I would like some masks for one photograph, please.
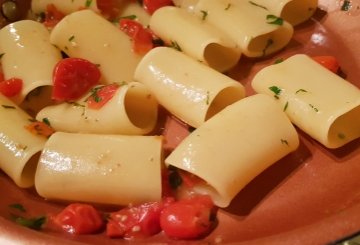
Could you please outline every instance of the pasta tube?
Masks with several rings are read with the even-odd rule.
[[[135,80],[145,84],[155,96],[160,104],[177,117],[194,127],[198,127],[205,121],[230,104],[243,98],[245,93],[244,88],[240,83],[220,73],[174,49],[166,47],[158,47],[147,53],[139,64],[135,72]]]
[[[160,200],[161,196],[161,150],[162,138],[158,136],[132,136],[110,135],[76,134],[57,132],[50,137],[41,155],[35,177],[35,187],[40,196],[50,199],[122,205],[141,203]]]
[[[48,31],[41,23],[30,20],[23,20],[8,25],[0,30],[0,53],[2,54],[1,63],[5,79],[13,78],[14,77],[22,79],[23,83],[23,87],[20,94],[13,98],[12,98],[15,103],[20,104],[24,99],[28,93],[41,86],[52,86],[52,78],[53,70],[58,61],[62,58],[59,50],[50,43],[50,36]]]
[[[241,56],[241,52],[237,45],[223,32],[211,25],[205,22],[205,23],[199,18],[180,8],[170,6],[161,8],[152,15],[150,22],[150,27],[154,32],[158,36],[166,43],[170,46],[176,45],[182,51],[195,59],[200,61],[221,72],[225,71],[236,65]]]
[[[212,196],[215,204],[221,207],[226,207],[241,189],[266,168],[297,148],[299,144],[297,132],[286,115],[270,97],[265,95],[255,95],[243,99],[229,106],[210,119],[194,131],[186,138],[179,145],[165,160],[166,165],[171,165],[194,174],[204,180],[205,184],[199,184],[193,188],[196,192]]]
[[[297,25],[309,19],[314,13],[317,8],[318,0],[271,0],[273,1],[265,0],[253,0],[252,3],[260,7],[268,9],[272,13],[284,19],[293,25]]]
[[[287,22],[273,15],[268,11],[255,5],[250,1],[233,0],[225,1],[216,1],[200,0],[195,7],[194,12],[202,18],[204,22],[207,22],[221,29],[239,45],[244,55],[251,57],[258,57],[268,55],[277,51],[286,46],[291,39],[293,34],[293,27]]]
[[[129,82],[132,80],[134,71],[142,56],[135,54],[132,50],[132,44],[130,38],[111,23],[91,10],[83,10],[72,13],[61,20],[53,29],[50,36],[50,41],[64,52],[71,57],[77,57],[86,59],[98,65],[102,75],[102,79],[104,83],[120,83],[124,81]]]
[[[36,14],[40,14],[46,12],[47,8],[48,5],[51,4],[55,5],[57,9],[66,15],[76,11],[78,11],[82,9],[87,8],[91,9],[95,11],[99,11],[97,7],[97,1],[95,0],[88,1],[84,0],[73,0],[69,1],[59,0],[32,0],[31,3],[31,8],[32,12]]]
[[[69,132],[74,132],[108,134],[124,134],[128,135],[135,134],[147,134],[154,128],[157,120],[157,113],[158,105],[156,99],[152,96],[147,88],[142,83],[132,82],[131,83],[120,86],[114,95],[105,105],[98,109],[89,108],[86,100],[91,96],[96,96],[96,88],[83,98],[74,103],[64,103],[46,107],[37,114],[36,118],[41,122],[45,117],[51,124],[52,128],[58,131]]]
[[[41,151],[45,145],[46,139],[41,136],[33,134],[25,128],[30,122],[33,119],[23,111],[13,102],[0,93],[0,157],[0,169],[4,171],[18,186],[24,188],[31,187],[34,183],[34,177],[37,163]]]
[[[325,68],[306,55],[299,54],[291,57],[281,63],[269,66],[257,73],[252,82],[252,86],[256,92],[274,96],[274,98],[285,111],[293,123],[322,144],[329,148],[337,148],[359,137],[360,135],[360,90],[350,83]]]

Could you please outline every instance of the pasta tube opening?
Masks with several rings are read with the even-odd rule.
[[[220,71],[224,71],[228,69],[229,67],[233,66],[237,63],[240,58],[241,55],[233,48],[226,47],[217,43],[211,43],[206,46],[206,47],[204,51],[204,58],[206,62],[208,65],[216,70]]]
[[[147,91],[144,86],[130,86],[125,96],[124,101],[125,110],[127,115],[129,119],[136,127],[143,128],[153,128],[156,121],[157,113],[157,103],[152,94]]]
[[[290,24],[295,25],[299,24],[310,18],[314,13],[317,7],[317,0],[292,0],[294,1],[289,1],[283,8],[281,12],[280,16],[290,23]]]
[[[39,151],[31,157],[27,163],[25,165],[22,171],[23,172],[20,172],[19,180],[17,181],[17,185],[24,188],[30,187],[34,185],[34,181],[36,170],[40,155],[40,151]]]

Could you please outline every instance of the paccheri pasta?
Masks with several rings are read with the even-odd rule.
[[[170,237],[189,239],[204,236],[211,228],[214,202],[218,207],[228,207],[236,195],[253,179],[267,168],[285,156],[297,150],[299,143],[298,130],[302,130],[329,148],[340,147],[360,136],[360,96],[359,89],[317,64],[305,55],[296,55],[281,63],[262,69],[254,78],[252,85],[258,95],[246,94],[244,85],[222,73],[237,65],[242,54],[249,57],[264,57],[279,51],[289,43],[294,31],[293,26],[309,19],[316,9],[317,0],[298,1],[178,0],[159,6],[140,5],[136,2],[126,1],[105,11],[100,1],[33,1],[31,10],[38,15],[45,11],[45,22],[50,19],[53,25],[47,28],[35,20],[22,20],[0,29],[1,66],[6,80],[15,77],[22,82],[22,88],[16,96],[0,96],[0,168],[20,187],[34,187],[40,196],[50,200],[121,205],[146,203],[146,209],[155,211],[161,216],[174,200],[164,203],[160,200],[167,195],[167,171],[173,170],[198,178],[191,190],[191,195],[200,196],[192,207],[199,207],[209,215],[201,225],[202,230],[183,237],[175,235]],[[164,152],[164,139],[159,111],[160,105],[166,112],[194,128],[171,152]],[[116,213],[109,216],[108,222],[123,222],[131,216]],[[36,106],[26,100],[42,89],[42,97],[52,97],[38,100]],[[130,235],[145,228],[137,223],[130,228]],[[70,97],[66,90],[85,91],[80,96]],[[47,13],[50,4],[53,11],[59,11],[59,20]],[[110,230],[108,236],[117,236],[119,231]],[[67,60],[59,73],[59,62]],[[22,110],[32,111],[36,120]],[[118,235],[127,238],[128,232]],[[60,95],[54,96],[55,87]],[[84,79],[92,80],[90,86]],[[129,211],[136,212],[137,206]]]

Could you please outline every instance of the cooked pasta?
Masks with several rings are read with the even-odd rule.
[[[132,44],[130,38],[111,23],[91,10],[81,10],[68,15],[59,22],[51,32],[50,41],[64,52],[71,57],[76,57],[86,59],[99,66],[102,74],[102,79],[104,83],[120,83],[124,81],[128,82],[132,81],[134,71],[142,56],[135,54],[132,50]]]
[[[139,64],[135,72],[135,80],[146,85],[155,96],[161,105],[173,114],[193,127],[197,127],[227,106],[244,97],[245,93],[244,87],[236,81],[216,71],[176,50],[168,47],[159,47],[150,51],[142,60]]]
[[[31,123],[32,118],[28,115],[13,102],[0,93],[0,141],[0,169],[6,173],[19,187],[27,188],[33,186],[36,166],[40,153],[44,146],[47,138],[32,133],[28,130],[25,127]]]
[[[105,105],[98,109],[89,108],[86,101],[94,92],[90,92],[78,101],[70,103],[64,103],[46,107],[37,114],[36,118],[40,121],[47,118],[55,130],[65,132],[74,132],[108,134],[123,134],[127,135],[138,134],[146,134],[153,130],[157,121],[157,113],[158,105],[156,100],[143,84],[134,82],[120,86],[112,98]]]
[[[48,31],[42,24],[32,20],[23,20],[8,25],[0,30],[0,48],[2,69],[5,79],[18,78],[23,81],[23,87],[19,95],[11,99],[19,104],[24,100],[28,93],[41,86],[51,86],[53,70],[57,62],[62,58],[60,51],[53,46],[49,41],[50,36]]]
[[[69,14],[76,11],[86,8],[88,8],[94,10],[94,11],[98,11],[97,5],[97,1],[95,0],[90,1],[82,0],[73,0],[69,1],[59,0],[32,0],[31,3],[31,8],[32,12],[36,14],[40,14],[46,12],[48,4],[53,4],[60,11],[65,14]]]
[[[49,199],[123,205],[133,204],[151,201],[158,201],[161,197],[161,152],[162,138],[158,136],[133,136],[111,135],[81,134],[76,134],[57,132],[49,138],[41,155],[35,177],[35,186],[39,195]]]
[[[313,60],[308,56],[300,54],[291,57],[281,63],[272,65],[261,70],[254,78],[252,82],[252,86],[256,92],[271,95],[285,111],[293,123],[325,146],[331,148],[337,148],[359,137],[360,132],[360,91],[358,88],[337,75],[328,70]]]
[[[172,46],[176,45],[181,51],[197,60],[202,62],[221,72],[225,71],[236,65],[240,58],[241,52],[236,43],[232,41],[229,37],[219,29],[205,22],[196,16],[180,8],[168,6],[170,7],[164,7],[156,11],[152,16],[150,20],[150,26],[151,30],[164,41],[168,46]]]
[[[255,95],[243,99],[229,106],[210,119],[194,131],[165,159],[165,163],[189,172],[204,180],[206,184],[199,184],[194,188],[198,193],[210,195],[217,206],[226,207],[240,190],[262,171],[298,147],[299,143],[297,132],[286,115],[271,97],[266,95]]]

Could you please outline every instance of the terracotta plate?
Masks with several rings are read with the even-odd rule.
[[[254,244],[327,244],[360,231],[360,140],[356,140],[339,149],[331,150],[325,148],[300,131],[301,143],[297,151],[276,163],[255,179],[242,190],[228,208],[220,211],[218,227],[207,237],[201,241],[207,244],[222,243]],[[250,82],[253,75],[261,68],[279,58],[285,58],[296,53],[305,53],[311,55],[334,55],[341,65],[343,77],[360,88],[360,0],[351,0],[352,8],[347,11],[340,11],[344,0],[320,0],[318,10],[313,19],[297,27],[294,38],[285,50],[267,59],[257,60],[242,58],[238,65],[229,74],[244,84],[251,94]],[[81,243],[100,244],[118,244],[125,241],[108,239],[103,234],[75,237],[45,230],[40,232],[21,227],[10,221],[8,204],[21,203],[29,210],[29,215],[39,215],[58,212],[64,205],[45,201],[37,195],[34,190],[23,190],[16,187],[9,178],[0,171],[0,244],[46,244],[77,244]],[[137,242],[149,243],[170,242],[162,233],[149,239]]]

